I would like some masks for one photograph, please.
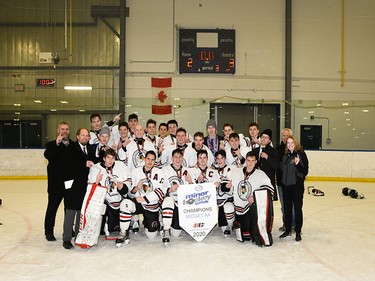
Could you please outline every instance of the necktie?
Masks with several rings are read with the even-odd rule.
[[[83,151],[86,156],[87,154],[86,147],[84,145],[83,147]]]

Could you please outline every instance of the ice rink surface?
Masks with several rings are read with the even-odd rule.
[[[281,221],[281,214],[279,201],[274,203],[275,215],[273,233],[274,243],[272,247],[261,248],[249,242],[243,243],[236,241],[235,236],[225,238],[216,226],[206,239],[198,243],[184,232],[180,237],[172,239],[171,245],[167,248],[162,244],[160,235],[154,240],[148,240],[145,236],[142,227],[138,236],[131,235],[130,245],[117,249],[113,241],[106,241],[101,236],[98,245],[88,250],[77,248],[68,251],[62,247],[63,204],[59,210],[55,230],[56,242],[47,242],[44,237],[43,223],[47,199],[46,180],[11,181],[1,180],[0,185],[0,197],[3,202],[0,208],[0,280],[136,280],[140,281],[205,280],[274,280],[375,280],[375,183],[307,182],[305,187],[312,185],[325,192],[325,197],[316,197],[308,194],[306,189],[304,200],[304,223],[301,242],[295,242],[294,237],[284,240],[279,240]],[[341,190],[345,185],[364,194],[366,198],[362,200],[354,199],[342,195]]]

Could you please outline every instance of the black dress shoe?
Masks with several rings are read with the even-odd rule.
[[[63,241],[63,247],[66,249],[70,249],[74,248],[74,247],[70,241]]]
[[[280,235],[279,238],[283,239],[282,238],[290,237],[291,236],[291,232],[287,231],[286,231]]]
[[[296,233],[296,238],[294,239],[298,242],[302,240],[301,235],[300,233]]]
[[[45,237],[47,241],[56,241],[56,239],[53,233],[45,233]]]

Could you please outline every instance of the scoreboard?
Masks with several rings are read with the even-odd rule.
[[[235,30],[229,29],[179,29],[179,73],[220,73],[235,74]]]

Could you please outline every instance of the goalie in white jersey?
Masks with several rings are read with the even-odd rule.
[[[119,214],[120,204],[124,198],[126,198],[131,185],[131,176],[128,167],[120,161],[115,161],[116,153],[111,147],[105,151],[104,155],[103,162],[96,164],[90,168],[88,179],[89,183],[95,183],[107,188],[107,193],[105,198],[106,210],[105,216],[103,220],[102,229],[103,227],[107,239],[110,239],[110,233],[119,229]]]
[[[176,237],[180,235],[182,229],[179,224],[178,203],[178,197],[177,193],[180,185],[191,184],[193,183],[192,179],[189,172],[188,168],[182,166],[183,158],[183,152],[178,148],[172,151],[172,164],[163,168],[164,178],[164,191],[165,197],[162,204],[162,217],[164,234],[162,240],[164,244],[170,242],[170,234]]]
[[[259,245],[267,240],[269,245],[272,244],[272,237],[270,233],[272,229],[273,217],[272,197],[274,192],[274,189],[269,178],[263,171],[256,169],[257,157],[253,151],[247,153],[246,158],[246,166],[243,168],[237,168],[232,171],[231,178],[233,186],[234,202],[236,215],[237,225],[235,225],[237,239],[242,242],[251,240]],[[266,195],[258,203],[255,194],[259,191],[265,191]],[[259,234],[264,229],[265,235]],[[261,209],[257,207],[262,207]]]
[[[116,245],[120,246],[125,243],[129,243],[129,228],[131,219],[133,214],[143,214],[144,218],[144,223],[146,236],[151,239],[156,237],[159,224],[159,213],[160,205],[163,199],[163,190],[162,192],[164,176],[161,169],[154,167],[156,160],[156,153],[150,149],[145,156],[145,166],[136,168],[132,173],[132,182],[133,188],[130,190],[129,195],[130,199],[126,199],[121,202],[120,209],[120,236],[116,241]]]

